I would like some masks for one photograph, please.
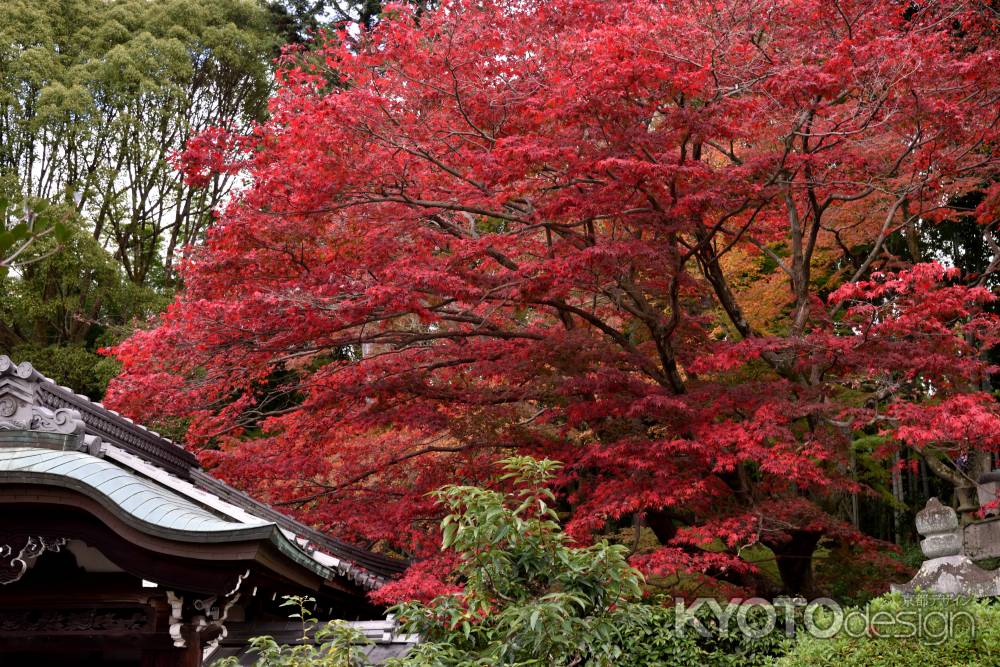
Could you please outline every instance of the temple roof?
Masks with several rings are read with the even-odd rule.
[[[231,487],[204,471],[193,454],[162,436],[42,375],[28,363],[15,364],[7,357],[0,354],[0,484],[28,484],[66,488],[85,495],[140,532],[180,542],[238,542],[252,539],[268,541],[288,558],[328,580],[338,576],[372,591],[405,568],[405,563],[326,536]]]

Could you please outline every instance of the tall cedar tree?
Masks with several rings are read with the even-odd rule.
[[[934,264],[909,264],[886,244],[950,213],[949,202],[974,189],[988,193],[977,215],[993,248],[1000,78],[996,15],[981,4],[948,0],[916,4],[855,0],[620,0],[456,0],[418,19],[407,6],[392,7],[372,33],[330,35],[320,49],[286,56],[269,121],[245,137],[212,131],[190,142],[182,161],[192,184],[219,172],[246,172],[252,179],[182,268],[186,289],[161,319],[114,350],[126,370],[112,385],[109,403],[145,421],[185,420],[187,441],[224,478],[329,529],[423,558],[437,553],[432,488],[489,479],[505,456],[528,453],[567,462],[558,479],[570,533],[580,540],[640,517],[653,529],[663,546],[635,560],[654,574],[690,573],[750,586],[754,567],[739,554],[759,542],[774,551],[786,592],[814,591],[810,558],[821,539],[878,551],[846,518],[844,498],[865,491],[853,475],[854,442],[881,437],[876,454],[889,460],[905,447],[970,497],[969,480],[1000,443],[1000,420],[983,355],[1000,332],[985,280]],[[433,559],[384,596],[435,592]]]

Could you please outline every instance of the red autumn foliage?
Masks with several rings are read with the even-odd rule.
[[[252,181],[226,208],[203,246],[191,250],[183,270],[184,291],[161,319],[114,349],[125,366],[106,399],[116,408],[147,421],[188,417],[187,441],[220,476],[326,529],[423,558],[437,553],[436,508],[426,494],[445,483],[488,481],[498,460],[517,450],[566,462],[559,481],[572,534],[581,540],[639,512],[654,525],[665,546],[642,561],[655,571],[698,570],[722,577],[748,569],[738,549],[760,541],[776,551],[787,588],[807,589],[809,578],[790,564],[822,536],[855,543],[868,539],[828,512],[838,494],[864,491],[848,474],[851,434],[883,433],[893,449],[906,446],[935,459],[1000,445],[1000,414],[982,384],[990,370],[981,358],[999,334],[990,291],[934,264],[906,265],[885,251],[885,239],[905,233],[915,218],[930,220],[955,196],[983,185],[996,173],[998,54],[994,25],[971,4],[946,0],[925,5],[853,0],[721,0],[666,3],[643,0],[456,0],[418,18],[398,6],[371,33],[334,35],[308,53],[286,56],[268,121],[247,138],[214,133],[192,143],[182,161],[195,179],[213,169],[245,171]],[[767,258],[784,286],[757,305],[742,298],[741,258]],[[423,595],[434,570],[427,564],[395,592]],[[758,305],[779,313],[765,328],[750,322]],[[985,225],[995,209],[989,202],[977,213]],[[846,239],[863,254],[841,252]]]

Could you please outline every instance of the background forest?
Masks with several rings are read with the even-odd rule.
[[[164,309],[179,285],[176,266],[183,248],[199,242],[233,183],[233,177],[219,175],[198,189],[186,185],[171,161],[191,137],[210,127],[223,126],[241,132],[267,116],[267,101],[273,89],[274,63],[283,45],[300,41],[321,24],[354,16],[370,24],[379,11],[379,3],[271,2],[239,0],[167,1],[6,0],[0,20],[0,158],[0,268],[5,296],[0,303],[0,346],[18,358],[30,358],[46,373],[95,399],[101,398],[117,365],[95,351],[122,338],[132,324]]]
[[[976,78],[996,34],[995,9],[958,16],[934,3],[904,19],[936,31],[950,58],[934,75],[970,86],[961,96],[852,64],[841,81],[788,46],[808,22],[830,21],[829,53],[843,43],[884,44],[876,17],[833,18],[810,2],[787,14],[787,32],[762,40],[741,22],[695,25],[628,3],[558,24],[567,43],[546,41],[544,17],[506,26],[543,55],[610,51],[594,68],[606,74],[621,105],[601,107],[600,79],[566,81],[526,67],[510,81],[544,80],[552,96],[510,84],[518,106],[499,103],[490,82],[510,72],[475,71],[454,54],[482,51],[500,62],[517,61],[522,43],[486,29],[473,8],[442,15],[419,2],[381,17],[381,2],[209,0],[4,0],[0,22],[0,350],[96,400],[107,399],[197,449],[223,475],[327,530],[406,557],[434,554],[441,511],[425,495],[445,482],[488,482],[504,455],[539,452],[565,462],[557,508],[576,535],[600,534],[626,546],[663,590],[813,591],[855,601],[874,595],[916,562],[913,514],[935,495],[969,511],[970,476],[993,465],[992,442],[979,447],[920,434],[909,447],[883,429],[883,410],[899,397],[932,417],[936,400],[992,392],[993,335],[983,323],[954,355],[980,364],[954,372],[916,365],[943,351],[922,347],[909,358],[883,339],[834,379],[811,377],[784,341],[800,337],[820,346],[865,323],[857,302],[892,309],[946,328],[992,316],[998,305],[982,295],[948,313],[900,296],[920,290],[926,302],[965,301],[950,288],[987,291],[996,288],[996,88]],[[650,76],[623,70],[628,57],[589,32],[595,24],[627,34],[741,35],[762,57],[732,47],[713,67],[714,83],[680,68]],[[742,444],[711,482],[671,482],[661,443],[717,438],[708,425],[717,414],[742,428],[757,449]],[[661,206],[664,218],[715,217],[707,228],[601,225]],[[850,174],[815,174],[814,152],[843,130],[848,138],[836,163]],[[443,562],[420,570],[394,593],[402,598],[439,590]],[[697,436],[675,422],[701,400],[712,413]],[[697,502],[717,492],[716,483],[735,499],[721,515]],[[788,403],[762,411],[751,395],[788,392]],[[981,415],[984,433],[995,410],[964,403],[958,421]],[[468,327],[523,348],[482,347]],[[900,50],[898,70],[916,66],[915,38]],[[298,290],[279,291],[271,278],[293,271]],[[721,123],[744,113],[764,119],[737,130]],[[770,476],[792,478],[800,488],[776,493]],[[732,3],[748,17],[763,15],[763,3]],[[744,190],[718,191],[707,180],[749,184]],[[932,261],[953,272],[906,274]],[[568,157],[566,146],[593,145],[595,153]],[[750,540],[745,525],[752,508],[761,528]],[[540,340],[541,327],[559,328],[559,341]],[[238,463],[249,453],[264,467],[250,471]],[[943,427],[899,416],[913,430]],[[771,76],[788,87],[756,93]],[[339,218],[341,207],[362,211],[350,224]],[[671,100],[652,112],[643,94]],[[422,356],[437,345],[452,345],[441,358]],[[668,92],[660,79],[689,77]],[[888,294],[882,276],[902,271]],[[415,46],[426,28],[431,55]],[[642,191],[645,178],[673,184]],[[440,98],[414,95],[417,81]],[[962,114],[945,106],[965,94]],[[772,444],[794,441],[794,456]],[[689,172],[685,159],[709,166]],[[750,69],[774,67],[757,80]],[[469,262],[459,270],[445,256]]]

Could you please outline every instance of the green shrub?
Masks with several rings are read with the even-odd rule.
[[[452,512],[442,521],[443,547],[458,557],[453,579],[462,585],[462,592],[443,594],[427,604],[412,602],[397,606],[393,612],[402,620],[406,632],[417,632],[424,639],[401,664],[411,667],[491,665],[533,665],[549,667],[589,664],[597,667],[621,664],[623,640],[635,632],[643,617],[635,612],[642,594],[642,574],[628,565],[626,547],[601,542],[588,546],[575,546],[563,532],[554,509],[555,497],[547,485],[559,463],[515,456],[505,461],[506,476],[518,490],[508,493],[471,486],[445,486],[435,496]]]
[[[761,637],[749,637],[741,633],[733,621],[728,628],[720,628],[710,611],[704,607],[695,615],[709,635],[700,635],[691,624],[682,624],[680,634],[675,629],[676,614],[672,607],[648,605],[645,610],[636,612],[641,618],[623,642],[621,658],[616,667],[648,667],[652,665],[667,667],[768,667],[776,656],[782,655],[789,642],[785,633],[783,616],[779,615],[773,631]],[[759,627],[764,610],[752,608],[747,616],[750,627]]]
[[[1000,605],[991,601],[955,599],[928,594],[905,598],[897,594],[889,594],[873,600],[868,606],[845,609],[840,632],[827,640],[803,632],[785,657],[777,661],[776,667],[995,667],[1000,664]],[[815,616],[815,626],[821,629],[832,628],[837,619],[831,611],[821,609]]]
[[[250,639],[250,649],[256,656],[253,664],[257,667],[358,667],[370,664],[365,649],[372,644],[361,631],[339,619],[320,625],[310,612],[309,605],[316,601],[312,598],[299,596],[287,596],[282,606],[293,607],[298,610],[289,617],[300,621],[302,629],[300,643],[293,645],[280,645],[271,636],[260,636]],[[239,667],[241,661],[236,657],[228,657],[217,662],[218,667]]]

